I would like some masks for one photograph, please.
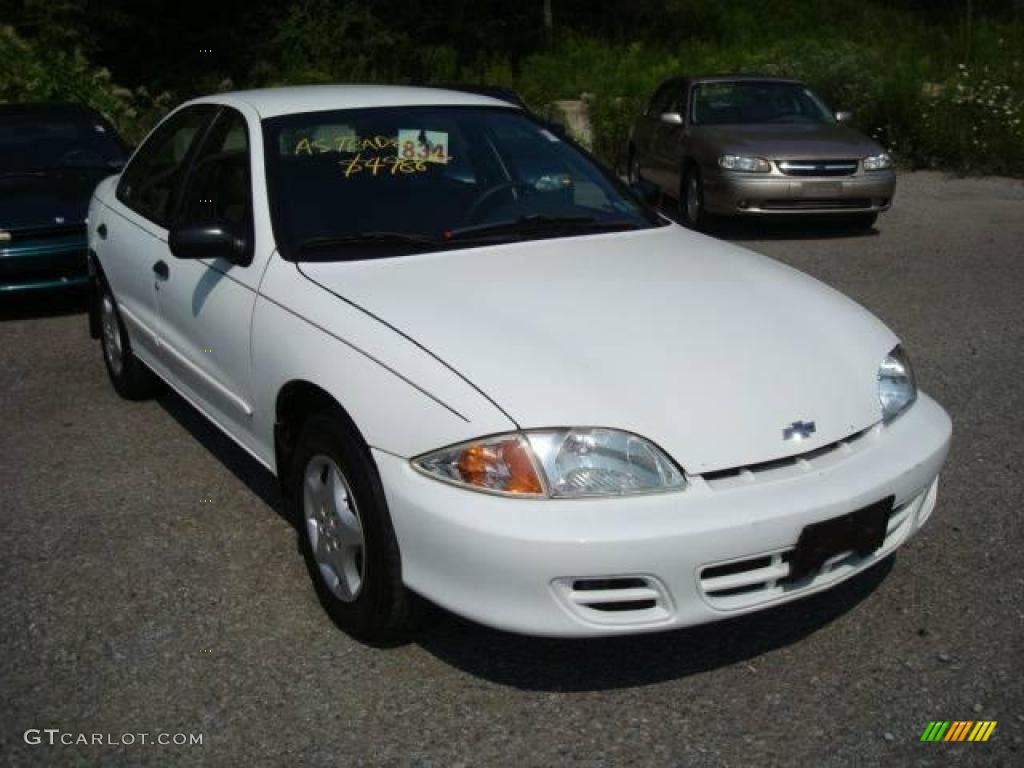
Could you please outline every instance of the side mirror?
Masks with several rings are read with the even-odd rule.
[[[644,179],[640,179],[630,184],[631,191],[650,206],[657,206],[661,195],[659,187],[655,184]]]
[[[838,123],[845,123],[853,121],[854,113],[851,111],[837,111],[835,114],[835,118]]]
[[[663,123],[670,125],[683,125],[683,117],[677,112],[667,112],[661,114],[659,119]]]
[[[172,229],[169,234],[168,245],[173,255],[180,259],[210,259],[223,258],[233,263],[245,263],[248,258],[246,241],[223,227],[216,225],[189,225]]]

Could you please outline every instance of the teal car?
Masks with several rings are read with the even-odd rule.
[[[123,168],[127,155],[127,149],[110,124],[95,110],[76,104],[4,104],[0,106],[0,296],[79,288],[88,286],[86,226],[85,221],[89,201],[97,182]]]

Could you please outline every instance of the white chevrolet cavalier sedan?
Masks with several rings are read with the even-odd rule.
[[[141,398],[161,378],[281,480],[320,599],[336,623],[362,639],[385,637],[402,627],[410,589],[463,616],[491,626],[537,635],[590,636],[666,630],[756,611],[828,588],[891,554],[921,527],[932,512],[952,427],[943,409],[920,391],[898,338],[869,312],[822,284],[778,262],[683,229],[661,217],[584,152],[520,109],[482,96],[413,87],[311,87],[222,94],[184,104],[155,128],[120,175],[99,184],[88,216],[95,301],[90,317],[114,388],[126,398]]]

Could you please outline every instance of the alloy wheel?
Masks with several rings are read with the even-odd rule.
[[[335,597],[344,602],[352,602],[357,598],[362,588],[365,572],[365,542],[362,524],[355,498],[347,479],[334,461],[325,455],[315,455],[306,465],[303,483],[303,514],[312,554],[324,583]]]
[[[114,375],[120,375],[123,367],[123,352],[119,325],[116,310],[112,296],[108,291],[103,294],[101,305],[101,322],[103,337],[103,349],[108,363]]]

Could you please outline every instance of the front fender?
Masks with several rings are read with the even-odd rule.
[[[252,321],[252,351],[256,430],[268,457],[273,456],[276,401],[283,387],[294,381],[306,381],[325,391],[343,407],[370,447],[407,457],[483,435],[517,429],[517,425],[475,387],[427,351],[391,327],[301,274],[295,264],[273,257],[264,276]]]

